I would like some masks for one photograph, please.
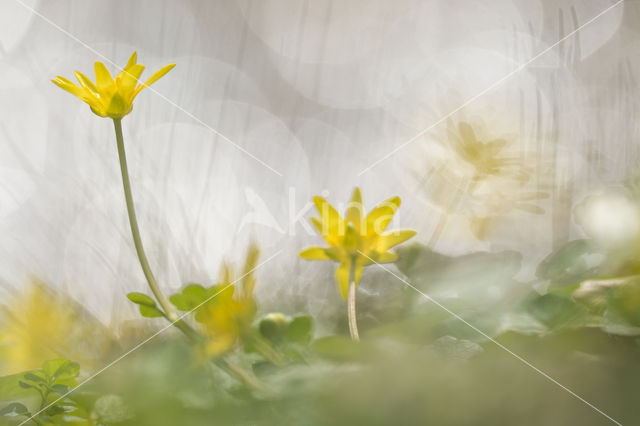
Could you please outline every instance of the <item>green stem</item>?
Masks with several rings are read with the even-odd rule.
[[[349,327],[351,338],[355,341],[360,341],[359,337],[356,318],[356,291],[355,274],[356,256],[353,256],[350,263],[349,283],[348,296],[348,317]]]
[[[128,216],[133,239],[138,259],[148,284],[153,294],[163,310],[168,320],[172,323],[189,337],[194,339],[198,334],[187,323],[180,319],[175,310],[161,291],[154,276],[145,253],[140,234],[134,206],[127,164],[121,123],[121,119],[113,119],[115,130],[121,171]]]
[[[221,358],[215,361],[218,366],[233,375],[253,389],[258,390],[263,388],[262,382],[259,379],[247,372],[243,369],[231,363],[226,360]]]
[[[286,362],[282,355],[268,343],[260,337],[255,337],[251,339],[251,344],[255,350],[259,353],[266,359],[278,367],[282,367],[286,365]]]

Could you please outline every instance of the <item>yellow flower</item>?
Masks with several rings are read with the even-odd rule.
[[[332,260],[340,263],[336,273],[340,293],[344,299],[347,299],[350,271],[353,263],[355,285],[359,283],[364,267],[373,263],[389,263],[397,260],[397,254],[388,250],[412,237],[417,233],[412,230],[398,230],[391,232],[385,232],[401,202],[399,197],[393,197],[377,205],[365,217],[360,188],[355,188],[344,219],[334,207],[321,197],[314,197],[314,203],[321,217],[311,219],[313,225],[326,241],[329,247],[312,247],[304,250],[299,254],[302,258],[310,260]]]
[[[119,72],[114,79],[102,61],[95,62],[96,83],[94,84],[87,76],[77,71],[73,71],[79,82],[80,86],[61,76],[56,77],[52,82],[85,102],[89,105],[94,113],[102,117],[108,117],[114,119],[120,119],[131,112],[135,97],[145,88],[157,81],[172,69],[176,64],[167,65],[155,72],[144,84],[137,84],[145,66],[137,63],[137,52],[134,52],[123,70]]]
[[[549,196],[544,175],[533,175],[543,164],[528,164],[538,160],[528,158],[525,162],[525,153],[509,135],[497,138],[493,136],[491,126],[476,118],[473,124],[469,122],[449,120],[446,132],[438,142],[445,148],[445,156],[427,168],[428,172],[424,174],[425,168],[421,165],[416,174],[432,201],[440,207],[441,218],[434,231],[429,243],[433,248],[444,233],[459,233],[462,227],[454,225],[461,219],[477,240],[484,240],[490,237],[495,226],[506,217],[521,213],[542,215],[545,211],[540,204]]]
[[[473,180],[475,181],[498,175],[512,178],[519,181],[528,179],[529,171],[519,158],[514,155],[508,155],[503,152],[508,143],[506,139],[497,139],[486,141],[478,140],[475,132],[472,126],[465,122],[458,122],[458,133],[449,128],[448,132],[452,148],[460,158],[474,168]]]
[[[91,369],[100,366],[102,357],[115,346],[115,342],[109,330],[67,295],[53,292],[37,281],[32,281],[24,292],[11,301],[11,306],[0,306],[0,375],[11,374],[40,367],[44,361],[55,358],[65,358],[79,362],[83,368]]]
[[[208,338],[206,345],[206,353],[210,356],[217,356],[232,348],[237,341],[245,337],[254,319],[256,311],[256,305],[253,295],[253,289],[256,282],[252,272],[255,268],[259,253],[257,246],[250,246],[242,273],[237,279],[232,268],[228,263],[224,265],[221,281],[210,290],[215,296],[198,310],[195,317],[198,322],[202,324],[204,331]],[[239,285],[234,284],[239,281]]]

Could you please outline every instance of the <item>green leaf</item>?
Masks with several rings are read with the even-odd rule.
[[[279,371],[279,368],[269,361],[257,361],[252,364],[252,370],[255,375],[259,377],[267,375]]]
[[[549,330],[557,329],[561,327],[586,325],[588,321],[589,317],[587,308],[566,296],[552,293],[550,293],[540,296],[535,296],[523,303],[523,309],[542,324]]]
[[[609,294],[607,310],[614,312],[631,325],[636,327],[640,327],[640,279],[636,277],[611,288]]]
[[[539,279],[549,280],[556,285],[570,285],[591,277],[596,275],[605,257],[604,253],[591,240],[582,239],[571,241],[550,254],[537,266],[536,275]]]
[[[364,341],[356,342],[352,341],[350,338],[342,336],[328,336],[316,340],[312,343],[311,348],[316,353],[332,358],[350,361],[354,361],[366,359],[375,353],[375,348],[373,348]]]
[[[184,312],[191,311],[201,304],[209,297],[212,292],[211,288],[207,289],[199,284],[192,283],[184,287],[180,293],[177,293],[169,297],[170,302],[178,309]]]
[[[156,302],[149,296],[145,294],[137,292],[133,292],[128,294],[127,293],[127,298],[134,303],[139,305],[141,306],[156,307]]]
[[[573,291],[571,295],[573,299],[583,304],[590,309],[593,313],[601,315],[606,310],[608,303],[609,295],[611,288],[624,280],[625,279],[595,279],[581,282],[578,287]]]
[[[48,360],[43,363],[43,370],[53,383],[55,383],[61,380],[75,379],[79,373],[79,364],[66,359],[61,358],[61,359]]]
[[[640,327],[630,324],[616,309],[607,309],[603,315],[601,329],[607,333],[616,335],[627,336],[640,336]]]
[[[151,318],[162,317],[164,316],[163,312],[158,309],[158,308],[154,306],[154,307],[143,305],[139,305],[139,309],[140,313],[143,317]]]
[[[480,252],[454,257],[441,254],[432,250],[428,247],[418,244],[413,244],[398,248],[399,259],[396,263],[399,270],[408,277],[413,284],[419,287],[426,288],[436,287],[440,284],[444,284],[449,288],[453,285],[461,285],[468,284],[470,280],[474,286],[479,286],[478,279],[494,285],[496,281],[509,281],[520,270],[522,258],[520,253],[513,251],[505,251],[494,253]]]
[[[304,315],[293,318],[288,327],[284,336],[284,340],[289,343],[305,345],[309,344],[313,336],[313,321],[311,316],[308,315]]]
[[[61,406],[57,405],[52,405],[52,406],[46,409],[45,413],[49,416],[54,416],[65,413],[65,408]]]
[[[30,372],[24,374],[24,378],[27,380],[34,382],[38,382],[45,383],[47,382],[47,380],[40,376],[34,373]]]
[[[70,387],[63,384],[54,384],[54,385],[50,387],[52,388],[54,392],[55,392],[60,396],[62,396],[68,393],[70,389]]]
[[[31,388],[25,388],[19,383],[22,381],[24,373],[18,373],[12,375],[0,377],[0,401],[8,401],[13,400],[27,396],[32,394],[33,392]]]
[[[589,308],[595,314],[601,318],[601,327],[605,332],[618,335],[635,336],[640,335],[640,275],[613,278],[588,280],[581,283],[578,289],[573,292],[572,297]]]
[[[9,416],[24,415],[28,416],[30,415],[27,407],[20,403],[15,402],[8,405],[0,410],[0,416]]]
[[[491,306],[498,301],[487,289],[492,288],[497,292],[505,294],[516,286],[515,276],[521,268],[522,255],[514,251],[505,251],[493,253],[477,252],[455,257],[438,253],[423,245],[414,244],[397,249],[399,258],[396,264],[399,270],[407,277],[407,281],[418,289],[423,290],[436,300],[444,301],[449,299],[456,304],[456,310],[461,311],[481,308],[487,311],[492,311],[503,306]],[[399,298],[387,297],[377,302],[381,305],[378,309],[382,312],[388,311],[396,305],[397,318],[406,317],[416,309],[424,309],[424,296],[406,286],[386,285],[375,289],[381,292],[388,291],[389,286],[402,292]],[[363,305],[367,299],[364,295],[359,303]],[[383,317],[381,323],[386,322]]]
[[[40,389],[35,385],[23,381],[19,381],[19,386],[23,388],[24,389],[30,389],[32,388],[38,390]]]

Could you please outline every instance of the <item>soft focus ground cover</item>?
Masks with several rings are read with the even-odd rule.
[[[190,424],[394,424],[400,419],[402,424],[607,424],[609,420],[389,274],[376,274],[360,301],[359,314],[362,342],[352,342],[346,333],[346,321],[337,320],[333,335],[315,336],[313,319],[303,313],[293,317],[261,312],[252,329],[282,357],[282,365],[268,361],[249,345],[236,346],[227,357],[254,374],[261,384],[251,388],[201,356],[183,337],[172,331],[164,333],[54,405],[40,417],[37,424],[155,425]],[[518,282],[514,277],[522,262],[518,252],[476,253],[459,257],[446,257],[418,244],[400,249],[399,270],[414,287],[427,293],[508,348],[621,423],[632,425],[636,418],[640,347],[640,281],[633,276],[639,264],[630,260],[622,261],[624,252],[611,253],[590,239],[571,242],[548,256],[538,267],[536,283]],[[154,327],[130,328],[118,342],[98,330],[86,312],[59,295],[42,300],[43,287],[34,286],[31,295],[10,309],[27,314],[22,319],[50,321],[49,325],[24,324],[24,328],[45,328],[47,336],[31,336],[38,340],[23,342],[24,352],[31,348],[35,353],[14,353],[19,346],[14,343],[2,352],[4,372],[49,358],[42,368],[5,376],[0,380],[4,424],[20,424],[22,410],[35,411],[41,404],[41,389],[48,389],[45,399],[51,401],[152,332]],[[477,285],[509,285],[507,296],[491,301],[471,289],[469,279]],[[2,342],[19,335],[20,319],[3,315]],[[64,355],[83,364],[54,359]],[[85,314],[83,321],[66,321]]]

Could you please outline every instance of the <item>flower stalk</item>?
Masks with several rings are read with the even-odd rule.
[[[198,333],[179,317],[175,310],[161,291],[149,264],[141,238],[135,210],[129,176],[121,122],[121,118],[113,118],[114,125],[125,198],[129,222],[136,252],[140,264],[147,282],[155,298],[161,307],[167,319],[174,325],[189,337],[197,340],[199,337]]]
[[[359,337],[357,325],[356,314],[356,293],[355,272],[356,256],[352,256],[350,268],[349,280],[348,301],[348,317],[349,327],[351,338],[355,341],[360,341]]]
[[[264,387],[262,382],[257,378],[243,369],[232,363],[224,359],[220,358],[215,361],[216,365],[231,374],[251,388],[255,390],[260,390]]]

